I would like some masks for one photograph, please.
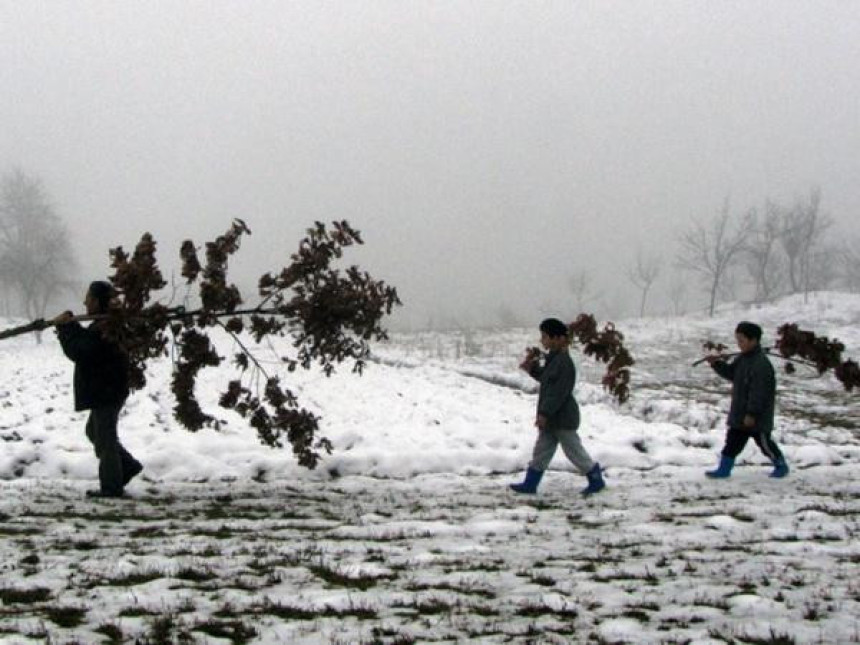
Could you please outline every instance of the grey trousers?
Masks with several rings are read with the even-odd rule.
[[[96,455],[99,461],[99,478],[101,492],[109,494],[122,494],[124,486],[124,480],[123,471],[130,468],[136,461],[120,443],[118,439],[117,428],[118,417],[122,404],[117,405],[98,407],[91,410],[86,426],[86,435],[94,447]]]
[[[593,468],[594,462],[583,446],[576,430],[570,429],[544,429],[539,431],[537,440],[534,447],[532,458],[529,467],[535,470],[543,472],[549,465],[560,443],[563,452],[581,474],[586,474]]]

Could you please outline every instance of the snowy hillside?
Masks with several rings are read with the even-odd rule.
[[[303,403],[323,416],[322,432],[334,442],[335,452],[314,474],[295,466],[288,451],[274,451],[260,446],[252,432],[224,412],[225,429],[188,434],[172,419],[168,360],[151,367],[147,387],[130,398],[120,422],[121,439],[146,463],[146,478],[152,481],[198,481],[228,478],[312,478],[353,474],[400,477],[443,472],[463,474],[513,472],[525,463],[533,438],[531,423],[534,411],[533,382],[515,368],[525,347],[538,343],[534,330],[403,335],[375,348],[376,361],[357,379],[347,367],[330,379],[315,371],[289,377]],[[860,297],[821,293],[805,306],[799,296],[757,311],[724,311],[715,319],[696,317],[618,322],[637,361],[631,403],[619,409],[599,387],[601,367],[573,352],[581,375],[577,395],[584,406],[581,433],[598,458],[612,468],[650,468],[660,464],[711,464],[720,441],[728,390],[706,367],[690,368],[706,338],[732,344],[734,324],[741,318],[753,318],[763,324],[766,345],[780,323],[791,321],[842,341],[860,358]],[[28,336],[0,343],[0,434],[4,448],[0,457],[0,477],[92,479],[95,461],[82,429],[86,416],[72,412],[71,367],[51,333],[46,333],[42,346]],[[777,437],[786,444],[788,457],[799,466],[836,463],[855,454],[850,438],[857,427],[856,397],[842,392],[832,375],[819,379],[812,370],[800,369],[794,377],[780,376],[780,419]],[[208,371],[201,380],[201,399],[213,403],[230,373]],[[760,457],[750,452],[745,458],[755,462]],[[562,456],[554,464],[567,469]]]
[[[844,643],[860,641],[860,547],[858,543],[860,429],[859,393],[845,394],[832,376],[818,377],[810,370],[780,376],[777,436],[793,470],[786,481],[768,480],[765,460],[750,444],[729,482],[711,482],[701,472],[717,462],[729,389],[706,366],[690,367],[706,339],[731,343],[738,319],[762,323],[768,345],[778,325],[789,321],[845,342],[848,356],[860,359],[860,297],[827,293],[753,310],[726,308],[713,319],[694,316],[617,322],[637,362],[630,404],[619,407],[597,385],[602,368],[577,355],[584,444],[608,470],[608,491],[585,502],[574,492],[585,483],[558,454],[536,498],[516,497],[505,488],[526,465],[534,437],[534,385],[515,368],[524,348],[537,343],[536,330],[399,334],[379,347],[361,379],[346,369],[329,379],[314,370],[289,377],[304,405],[323,415],[322,430],[336,448],[315,472],[297,468],[288,452],[261,447],[252,432],[224,413],[224,429],[187,433],[172,420],[168,361],[151,366],[147,389],[132,396],[119,423],[122,441],[145,465],[144,475],[129,486],[130,500],[93,503],[82,492],[95,484],[96,461],[82,431],[86,415],[72,412],[71,367],[50,332],[41,346],[23,337],[0,342],[0,619],[0,642],[254,642],[277,643],[548,642]],[[212,370],[201,379],[202,400],[213,403],[228,374]]]

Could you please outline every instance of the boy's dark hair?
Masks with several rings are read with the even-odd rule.
[[[561,320],[554,318],[549,318],[542,321],[539,326],[539,330],[548,336],[554,338],[562,336],[567,337],[568,335],[568,327]]]
[[[742,321],[737,326],[735,332],[739,333],[752,340],[760,341],[762,336],[762,328],[758,325],[754,323],[746,321]]]
[[[98,302],[99,308],[102,313],[107,312],[111,299],[115,296],[115,291],[113,287],[109,282],[103,281],[95,281],[89,284],[88,293]]]

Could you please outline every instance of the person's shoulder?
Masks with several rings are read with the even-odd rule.
[[[573,358],[568,350],[564,349],[559,351],[558,354],[560,358],[559,362],[566,366],[574,367],[574,363]]]
[[[760,350],[755,352],[751,358],[751,363],[755,366],[768,370],[773,370],[773,364],[768,355],[764,350]]]

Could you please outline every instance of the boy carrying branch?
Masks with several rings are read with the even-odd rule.
[[[579,408],[573,394],[576,377],[576,371],[568,350],[570,342],[568,326],[558,319],[552,318],[542,321],[539,327],[542,346],[548,351],[543,367],[539,364],[535,357],[527,357],[520,367],[540,383],[535,424],[538,433],[531,460],[522,483],[508,485],[517,493],[534,494],[560,443],[565,454],[579,472],[588,478],[588,486],[580,492],[587,496],[598,492],[605,488],[600,465],[592,460],[582,444],[577,432],[580,422]]]
[[[99,489],[87,491],[87,497],[106,498],[122,497],[125,485],[144,468],[121,444],[118,437],[117,424],[120,411],[129,393],[128,360],[122,349],[104,337],[101,329],[102,323],[98,319],[86,327],[73,320],[73,312],[67,311],[53,319],[61,346],[67,357],[75,363],[73,382],[75,411],[89,410],[90,414],[86,425],[86,435],[94,447],[99,463]],[[84,302],[88,316],[107,313],[115,291],[109,282],[97,281],[90,284]]]
[[[708,356],[706,360],[717,374],[733,383],[731,403],[727,421],[727,433],[719,464],[715,470],[707,471],[706,475],[711,478],[726,478],[730,477],[736,458],[742,451],[751,437],[774,467],[769,477],[782,478],[789,474],[789,468],[779,447],[773,439],[776,381],[774,369],[760,344],[762,333],[761,327],[751,322],[743,321],[737,325],[735,332],[737,345],[741,353],[730,364],[718,355]]]

